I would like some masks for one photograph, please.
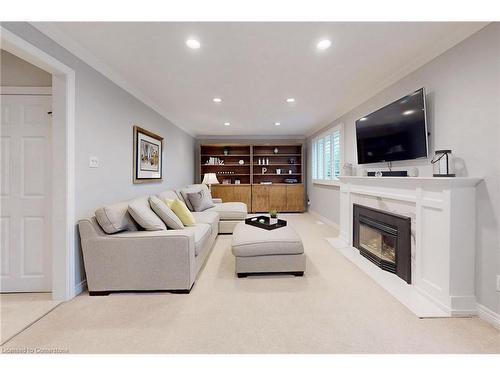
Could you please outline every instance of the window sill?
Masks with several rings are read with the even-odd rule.
[[[325,180],[315,179],[317,180],[312,180],[312,183],[316,185],[320,185],[335,186],[341,186],[341,183],[339,179],[331,180]]]

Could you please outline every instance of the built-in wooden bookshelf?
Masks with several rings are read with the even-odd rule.
[[[302,183],[302,145],[254,145],[252,158],[253,168],[253,178],[252,182],[255,184],[268,183],[276,184],[277,183],[285,183],[291,180],[296,180],[296,183]]]
[[[265,212],[271,209],[276,209],[282,212],[304,212],[304,191],[303,144],[288,143],[267,145],[260,144],[256,145],[235,143],[237,144],[208,144],[200,145],[200,159],[199,182],[201,182],[205,173],[216,173],[220,185],[212,185],[212,195],[225,201],[232,201],[236,199],[246,203],[250,212]]]
[[[251,184],[251,145],[202,145],[200,148],[201,161],[200,176],[202,182],[204,173],[216,173],[219,183],[234,184]]]

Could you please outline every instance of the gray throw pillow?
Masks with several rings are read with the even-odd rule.
[[[139,229],[131,216],[128,212],[129,201],[125,201],[99,208],[95,213],[96,220],[104,231],[108,234],[116,233],[122,231],[136,231]]]
[[[137,223],[144,229],[148,231],[166,230],[167,229],[164,223],[152,210],[149,203],[148,197],[142,197],[133,200],[129,203],[128,207],[128,211]]]
[[[210,195],[207,191],[202,189],[196,192],[191,192],[187,193],[187,197],[193,208],[194,212],[201,212],[213,207],[216,207],[212,200]]]
[[[188,194],[193,193],[198,193],[202,188],[198,186],[194,186],[196,187],[189,187],[181,189],[179,195],[184,199],[182,199],[190,211],[195,211],[194,206],[193,208],[192,204],[189,199]]]
[[[183,229],[184,227],[183,223],[177,216],[162,200],[155,196],[149,196],[149,202],[152,209],[160,218],[167,226],[168,228],[173,229]]]

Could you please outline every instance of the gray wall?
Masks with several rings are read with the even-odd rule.
[[[52,78],[51,74],[4,50],[0,50],[0,86],[25,87],[52,87]]]
[[[426,87],[427,97],[431,155],[436,148],[451,148],[456,157],[461,159],[466,166],[458,173],[463,176],[483,177],[484,181],[477,187],[476,291],[478,302],[495,311],[500,312],[500,296],[496,289],[496,275],[500,273],[500,114],[500,24],[494,22],[451,49],[338,119],[315,135],[339,123],[343,123],[345,127],[344,140],[345,150],[344,154],[345,162],[356,164],[355,125],[356,120],[420,87]],[[339,189],[334,187],[325,187],[312,184],[310,177],[308,183],[311,202],[310,209],[339,224]],[[429,159],[416,161],[393,163],[394,168],[418,167],[421,175],[432,175]],[[308,139],[309,144],[314,136]],[[357,174],[361,173],[357,167]]]
[[[92,215],[96,208],[107,203],[111,203],[192,183],[194,178],[194,138],[119,87],[27,23],[2,23],[2,26],[74,69],[76,74],[76,209],[77,219]],[[160,183],[133,185],[132,180],[132,169],[133,125],[138,125],[164,137],[164,181]],[[78,285],[84,278],[81,254],[78,253],[76,279]],[[100,161],[100,168],[94,169],[89,168],[89,156],[98,156]]]

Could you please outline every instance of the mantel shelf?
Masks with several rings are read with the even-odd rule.
[[[482,178],[476,177],[379,177],[357,176],[341,176],[339,179],[341,183],[346,183],[368,185],[383,185],[389,187],[392,185],[401,185],[407,183],[407,184],[421,186],[421,185],[432,186],[447,186],[451,187],[470,186],[477,186],[482,180]]]

